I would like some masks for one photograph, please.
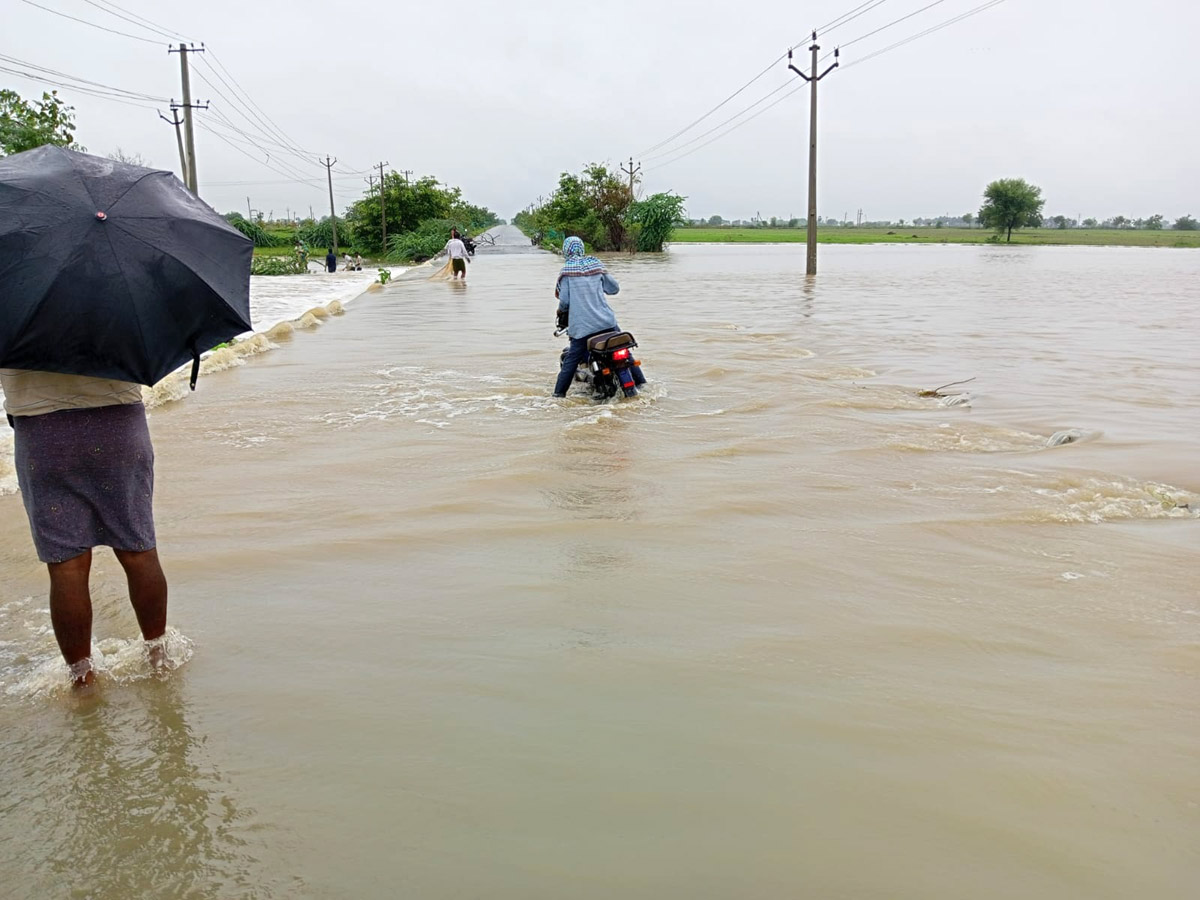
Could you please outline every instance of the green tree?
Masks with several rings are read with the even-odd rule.
[[[1178,218],[1172,227],[1176,230],[1182,230],[1191,231],[1200,230],[1200,223],[1194,218],[1189,215],[1185,215]]]
[[[996,180],[988,185],[984,193],[985,202],[978,214],[982,225],[996,230],[997,234],[1006,233],[1006,241],[1011,241],[1012,229],[1023,227],[1037,227],[1042,221],[1041,212],[1045,201],[1041,196],[1041,189],[1019,178]]]
[[[660,252],[676,227],[685,223],[684,206],[686,198],[669,193],[656,193],[632,205],[629,211],[629,225],[631,233],[635,236],[635,248],[641,252]]]
[[[1149,230],[1163,230],[1164,218],[1161,214],[1153,214],[1145,220],[1145,228]]]
[[[388,172],[383,181],[383,205],[386,212],[388,237],[398,236],[415,230],[424,222],[431,219],[452,221],[460,229],[472,228],[468,218],[481,212],[495,217],[489,211],[463,203],[459,188],[443,187],[433,176],[426,176],[414,182],[406,182],[398,172]],[[378,188],[352,204],[345,217],[350,243],[361,252],[379,254],[384,253],[380,193]],[[464,214],[460,220],[455,214],[456,210]],[[339,228],[339,237],[347,241]]]
[[[709,218],[707,222],[708,226],[719,226],[723,224],[723,218],[719,215],[714,215]]]
[[[631,203],[627,183],[602,165],[590,164],[578,175],[565,172],[560,175],[558,186],[549,200],[533,212],[530,223],[536,232],[540,232],[553,241],[560,241],[566,235],[577,235],[591,248],[602,251],[620,250],[631,245],[627,231],[627,216]]]
[[[1055,215],[1048,220],[1058,229],[1062,230],[1068,228],[1068,219],[1063,215]]]
[[[15,91],[0,88],[0,156],[18,153],[48,144],[52,144],[78,150],[86,149],[74,143],[74,108],[59,98],[56,91],[43,93],[41,101],[26,102]]]
[[[974,215],[969,212],[962,215],[962,219],[965,224],[968,228],[972,227],[974,220]]]
[[[1124,229],[1130,224],[1128,218],[1122,215],[1117,215],[1111,220],[1112,226],[1117,229]]]
[[[1085,228],[1091,229],[1096,228],[1099,223],[1094,217],[1088,217],[1090,218],[1085,218],[1081,224]]]
[[[485,207],[474,205],[460,199],[452,206],[450,218],[463,224],[469,234],[473,234],[501,223],[501,221],[494,212]]]

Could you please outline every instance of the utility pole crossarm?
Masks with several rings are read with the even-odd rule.
[[[623,165],[619,169],[629,177],[629,190],[631,201],[634,199],[635,177],[640,172],[642,167],[640,163],[635,166],[633,158],[630,156],[628,168]]]

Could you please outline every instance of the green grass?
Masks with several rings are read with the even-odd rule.
[[[1011,244],[1053,245],[1142,246],[1200,248],[1200,231],[1109,229],[1057,229],[1039,228],[1013,231]],[[986,243],[994,236],[994,232],[977,228],[895,226],[883,227],[818,227],[818,242],[847,244],[887,243],[933,244],[942,243]],[[676,229],[670,241],[678,243],[697,242],[722,243],[803,243],[807,240],[806,228],[757,228],[720,226],[716,227],[686,227]]]

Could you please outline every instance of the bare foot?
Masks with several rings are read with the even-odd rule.
[[[167,668],[168,660],[166,652],[166,639],[164,635],[157,638],[145,641],[148,658],[151,668],[157,671],[162,671]]]
[[[94,682],[95,678],[95,674],[90,657],[86,657],[68,666],[71,677],[73,689],[79,689],[90,687]]]

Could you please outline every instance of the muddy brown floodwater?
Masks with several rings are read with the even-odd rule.
[[[1200,252],[1038,247],[823,247],[820,279],[805,284],[802,247],[689,247],[610,263],[623,288],[613,307],[635,336],[650,385],[640,398],[604,404],[548,396],[562,341],[551,338],[555,259],[547,254],[479,253],[465,287],[405,276],[203,378],[196,394],[152,408],[160,548],[171,583],[173,673],[147,676],[116,561],[101,550],[94,575],[102,686],[88,699],[70,695],[49,627],[44,569],[36,562],[18,493],[0,495],[0,883],[7,898],[83,897],[762,898],[1194,898],[1200,881],[1200,465]],[[919,391],[973,378],[932,398]]]

